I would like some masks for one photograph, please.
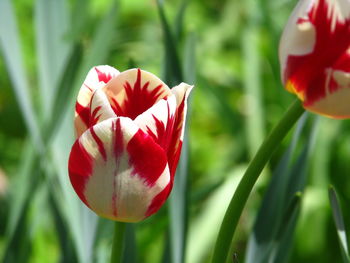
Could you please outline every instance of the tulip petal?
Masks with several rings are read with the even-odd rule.
[[[172,177],[172,179],[175,174],[176,168],[178,163],[181,151],[182,144],[184,133],[185,124],[187,111],[187,100],[190,93],[193,87],[193,86],[189,85],[185,83],[181,83],[180,85],[174,87],[171,91],[175,95],[177,107],[176,112],[176,117],[174,125],[174,129],[171,142],[169,147],[168,154],[168,159],[169,167]]]
[[[149,109],[143,113],[138,116],[134,121],[141,129],[152,137],[156,143],[160,145],[164,150],[166,152],[168,152],[169,146],[172,139],[173,132],[175,119],[176,108],[177,108],[175,95],[170,95],[167,99],[163,99],[159,101]]]
[[[322,0],[316,1],[307,0],[305,1],[300,1],[293,13],[288,23],[281,39],[280,48],[280,58],[282,70],[282,78],[287,90],[297,94],[304,103],[305,108],[318,113],[336,118],[345,118],[350,116],[350,108],[346,99],[341,97],[349,94],[349,85],[343,85],[337,76],[344,76],[350,72],[349,58],[350,38],[350,4],[349,0]],[[344,72],[343,75],[338,72]]]
[[[177,165],[180,157],[182,145],[187,109],[187,100],[190,93],[193,87],[185,83],[181,83],[181,84],[171,89],[172,93],[175,95],[177,108],[176,109],[174,124],[171,140],[167,153],[169,169],[170,169],[171,182],[167,187],[154,198],[147,212],[147,216],[148,215],[152,214],[158,210],[157,207],[163,203],[170,193],[172,189]]]
[[[148,72],[138,69],[131,69],[121,73],[110,81],[103,89],[107,95],[113,109],[117,116],[122,116],[134,119],[160,100],[165,98],[171,94],[170,90],[167,85],[154,75]]]
[[[112,108],[105,93],[103,92],[102,88],[98,88],[100,89],[96,89],[96,90],[92,96],[90,104],[90,118],[89,116],[90,122],[90,126],[92,126],[104,120],[111,118],[117,117]]]
[[[157,207],[154,207],[155,199],[160,193],[169,188],[170,176],[167,160],[164,150],[148,135],[139,128],[130,118],[119,117],[105,120],[91,127],[82,134],[72,147],[69,163],[69,173],[72,184],[82,201],[99,215],[110,219],[128,222],[138,222],[158,210],[165,200],[157,200]]]
[[[79,91],[76,104],[75,115],[75,122],[76,136],[79,137],[89,126],[89,121],[90,111],[89,106],[91,99],[92,95],[95,91],[95,90],[108,83],[111,79],[119,74],[119,71],[114,68],[107,65],[103,65],[101,66],[97,66],[92,68],[89,72],[84,82]]]

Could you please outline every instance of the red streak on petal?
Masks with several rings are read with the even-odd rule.
[[[169,147],[168,154],[168,161],[170,172],[172,176],[172,180],[174,178],[178,162],[180,157],[182,145],[182,141],[180,139],[184,123],[185,109],[185,102],[186,98],[184,95],[183,99],[179,105],[176,112],[176,117],[174,125],[174,129],[172,137],[172,140]]]
[[[157,212],[167,199],[170,193],[172,186],[170,182],[159,194],[154,197],[145,215],[145,217],[148,217],[156,212]]]
[[[115,158],[116,163],[119,163],[121,157],[123,153],[124,144],[123,139],[123,135],[121,127],[120,119],[118,117],[115,122],[112,123],[112,130],[114,133],[113,140],[114,138],[113,147]]]
[[[103,106],[99,106],[95,108],[91,115],[91,121],[90,126],[91,126],[95,125],[98,122],[101,115],[97,115],[99,111],[102,107]]]
[[[148,126],[147,128],[147,132],[154,140],[156,142],[163,148],[165,152],[168,152],[169,146],[172,140],[173,131],[174,127],[175,120],[175,116],[170,116],[170,109],[168,101],[167,104],[167,122],[166,124],[157,118],[156,116],[152,115],[155,122],[156,129],[156,133],[154,133]]]
[[[93,92],[93,89],[88,86],[88,85],[84,83],[84,86],[92,92]]]
[[[89,128],[89,130],[93,138],[97,144],[98,148],[98,149],[100,153],[103,158],[104,161],[108,160],[107,159],[105,148],[103,143],[99,137],[97,135],[94,130],[94,127],[93,126]]]
[[[113,150],[116,166],[116,170],[114,176],[118,176],[118,175],[116,171],[120,170],[118,168],[120,164],[120,161],[122,157],[124,150],[124,146],[123,135],[121,127],[120,119],[119,118],[114,122],[112,122],[113,140]],[[112,206],[113,215],[117,217],[117,205],[116,200],[117,202],[117,196],[116,181],[114,178],[113,183]]]
[[[90,115],[90,111],[89,107],[85,107],[80,104],[77,102],[75,106],[75,109],[77,114],[81,119],[85,125],[89,127],[90,125],[89,126]]]
[[[68,167],[70,180],[74,189],[81,200],[89,207],[89,205],[84,195],[85,186],[87,181],[88,181],[89,177],[92,173],[93,167],[93,159],[83,146],[80,143],[77,139],[72,148],[69,159]]]
[[[328,77],[329,70],[340,69],[337,65],[337,62],[342,55],[345,54],[350,45],[350,19],[346,19],[343,23],[337,20],[334,27],[332,29],[332,15],[328,15],[330,8],[326,0],[321,0],[313,6],[308,14],[308,20],[314,25],[316,32],[316,42],[312,53],[301,56],[296,56],[292,55],[288,57],[286,71],[284,72],[285,78],[292,82],[298,92],[304,92],[306,100],[303,104],[310,105],[321,98],[326,96],[328,92],[334,91],[340,86],[331,84],[330,86],[326,85]],[[348,62],[342,66],[341,70],[348,72],[350,71],[350,66]]]
[[[122,102],[118,102],[116,99],[112,98],[111,99],[113,103],[112,107],[117,116],[123,116],[128,117],[134,120],[136,117],[148,109],[155,104],[158,100],[163,98],[162,84],[158,85],[152,90],[149,89],[150,82],[146,82],[142,87],[141,82],[141,71],[142,70],[138,69],[137,74],[137,78],[132,88],[130,83],[126,81],[124,85],[125,95],[125,100]]]
[[[133,168],[132,174],[137,175],[141,178],[145,180],[145,183],[151,187],[152,187],[163,172],[167,164],[167,159],[164,150],[147,134],[140,129],[138,131],[127,144],[127,150],[129,154],[129,163]]]
[[[103,81],[101,82],[107,83],[112,79],[112,75],[109,73],[102,72],[96,67],[95,66],[95,70],[97,74],[98,78],[100,82]]]

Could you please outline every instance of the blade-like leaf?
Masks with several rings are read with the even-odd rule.
[[[68,11],[65,0],[38,0],[35,4],[36,40],[38,63],[38,74],[40,93],[42,101],[42,108],[46,118],[50,115],[51,106],[54,100],[60,75],[60,73],[65,65],[72,43],[67,38],[67,31],[70,25]]]
[[[189,234],[187,245],[185,262],[192,263],[199,263],[206,262],[205,259],[209,256],[217,234],[217,230],[211,226],[219,225],[229,203],[227,196],[235,190],[247,166],[239,166],[229,173],[226,180],[205,200],[203,207],[205,208],[196,215],[194,219],[190,221]]]
[[[15,16],[11,1],[7,0],[0,0],[0,52],[4,56],[6,66],[12,82],[14,91],[28,130],[34,145],[39,152],[43,152],[43,143],[41,137],[37,119],[34,111],[29,90],[29,85],[23,61],[18,30]]]
[[[302,197],[300,192],[295,194],[287,208],[283,217],[279,228],[276,237],[276,241],[274,242],[272,251],[270,254],[268,262],[271,263],[278,263],[287,262],[288,256],[291,249],[291,245],[294,235],[295,228],[300,209],[301,201],[301,197]]]
[[[27,221],[28,208],[32,200],[32,197],[35,193],[37,188],[40,184],[41,180],[39,180],[40,176],[38,170],[40,163],[38,156],[35,153],[33,146],[28,142],[24,149],[20,164],[19,165],[19,170],[16,178],[12,181],[11,203],[10,214],[9,212],[6,234],[7,245],[4,251],[4,255],[3,262],[27,262],[22,257],[26,255],[30,251],[26,251],[30,245],[27,234],[26,234],[28,230]],[[20,253],[21,250],[24,253]]]
[[[249,239],[248,248],[246,252],[247,263],[270,262],[285,262],[288,258],[287,248],[290,248],[294,235],[294,231],[298,213],[295,213],[295,218],[287,223],[285,214],[294,214],[287,211],[286,208],[290,202],[291,197],[295,196],[297,192],[302,191],[305,185],[307,173],[306,174],[308,155],[313,144],[314,136],[314,131],[317,122],[315,121],[302,151],[298,157],[296,162],[291,166],[292,157],[304,126],[306,122],[306,114],[299,121],[297,129],[295,133],[291,144],[283,156],[274,173],[260,209],[257,217],[253,232]],[[292,208],[296,211],[300,210]]]
[[[284,154],[274,172],[269,186],[267,190],[262,203],[255,223],[253,232],[249,239],[248,246],[246,253],[246,263],[252,263],[263,262],[267,257],[272,245],[272,241],[277,230],[278,223],[282,215],[283,205],[283,198],[280,198],[286,190],[288,181],[288,170],[290,166],[291,157],[295,150],[296,144],[300,137],[303,128],[306,122],[306,114],[299,121],[291,143],[287,150]]]
[[[348,249],[348,245],[345,228],[342,212],[340,206],[338,199],[337,194],[333,186],[329,186],[329,198],[332,210],[334,221],[336,227],[339,240],[342,252],[344,263],[349,263],[350,261],[349,253]]]
[[[254,156],[263,140],[264,136],[264,108],[262,105],[262,96],[260,80],[261,76],[259,46],[259,29],[253,26],[249,26],[242,35],[242,46],[244,57],[243,61],[244,65],[244,85],[247,111],[246,126],[246,131],[248,142],[248,149],[251,157]]]
[[[67,172],[66,168],[70,149],[74,139],[73,125],[72,121],[75,98],[75,96],[71,96],[65,107],[72,110],[64,114],[59,127],[57,127],[57,134],[55,138],[52,150],[53,158],[53,164],[58,174],[58,182],[61,187],[55,194],[55,199],[58,205],[59,212],[63,214],[72,235],[73,242],[77,251],[78,260],[82,263],[86,263],[93,262],[93,246],[95,242],[95,236],[97,224],[97,217],[83,205],[74,192],[67,179]],[[114,1],[110,9],[102,19],[96,28],[94,36],[86,54],[81,64],[79,64],[79,54],[72,54],[70,66],[64,71],[72,77],[64,77],[66,73],[63,73],[60,88],[57,94],[57,100],[55,109],[53,111],[55,115],[60,114],[60,107],[63,102],[64,104],[65,92],[70,91],[70,96],[72,93],[69,88],[73,87],[75,90],[80,87],[89,69],[93,66],[106,63],[113,39],[116,34],[115,29],[117,20],[118,8],[118,1]],[[74,72],[78,72],[77,77],[73,78]],[[79,68],[74,69],[74,65],[80,65]],[[77,47],[79,52],[80,47]],[[63,203],[62,198],[65,200]]]
[[[174,181],[174,185],[169,202],[170,224],[170,246],[166,248],[169,249],[172,263],[182,263],[184,260],[187,223],[187,210],[188,188],[187,189],[188,179],[187,169],[188,163],[188,130],[186,129],[182,148],[182,152]],[[174,37],[164,13],[163,2],[157,0],[159,14],[162,26],[163,32],[165,56],[164,75],[165,73],[164,80],[172,86],[176,85],[183,80],[183,76],[177,51],[177,46],[178,36]],[[185,61],[187,67],[192,67],[190,72],[185,76],[194,82],[195,66],[194,52],[191,56],[187,57]],[[184,2],[180,7],[178,13],[178,19],[176,25],[177,32],[181,31],[182,21],[185,10]],[[187,52],[194,51],[194,40],[190,38],[187,48]],[[166,255],[167,251],[163,254]]]
[[[76,47],[72,51],[65,67],[60,77],[60,81],[58,86],[58,90],[54,92],[55,101],[52,103],[51,112],[51,116],[47,123],[47,128],[43,132],[44,139],[46,144],[52,140],[50,140],[54,135],[54,133],[62,122],[62,119],[67,110],[72,108],[68,106],[69,98],[73,98],[72,93],[74,87],[72,85],[75,81],[77,77],[77,70],[80,66],[82,54],[82,49],[80,45],[76,45]]]
[[[178,41],[180,39],[183,29],[183,25],[185,13],[187,7],[189,2],[189,0],[184,0],[181,2],[176,15],[175,26],[175,37]]]
[[[178,54],[175,40],[172,32],[168,22],[166,18],[163,6],[163,1],[157,0],[157,4],[163,33],[164,44],[165,48],[165,55],[164,80],[167,84],[171,86],[175,86],[183,80],[182,70],[181,69],[181,65]]]
[[[102,64],[107,62],[109,52],[112,46],[112,40],[116,37],[117,33],[116,29],[116,25],[118,21],[118,12],[119,0],[113,0],[113,1],[109,10],[103,18],[95,30],[95,33],[86,55],[84,58],[82,66],[79,71],[79,76],[76,83],[75,82],[75,87],[80,87],[88,71],[94,66]]]

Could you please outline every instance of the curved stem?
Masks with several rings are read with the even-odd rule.
[[[115,222],[114,235],[112,248],[111,261],[109,262],[114,263],[121,263],[123,259],[124,249],[125,246],[124,241],[124,237],[126,225],[126,223],[120,222]]]
[[[290,107],[279,122],[273,129],[269,136],[267,137],[250,163],[237,188],[231,200],[223,220],[216,243],[212,260],[212,263],[225,262],[227,258],[229,258],[230,247],[238,222],[251,191],[261,172],[275,150],[280,144],[283,139],[299,118],[303,114],[304,110],[299,100],[296,100]]]

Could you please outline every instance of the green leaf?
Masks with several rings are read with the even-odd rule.
[[[40,167],[40,162],[31,143],[27,143],[24,149],[19,167],[19,170],[12,183],[11,202],[11,206],[7,224],[6,235],[7,245],[4,251],[4,262],[25,262],[27,253],[30,246],[29,236],[27,236],[28,229],[27,214],[29,206],[37,189],[41,182],[38,167]]]
[[[179,7],[176,15],[175,26],[175,38],[178,40],[176,41],[180,40],[183,29],[183,25],[185,13],[187,7],[189,3],[189,0],[184,0],[180,3],[180,7]]]
[[[186,254],[186,258],[185,262],[192,263],[199,263],[206,262],[205,260],[210,254],[217,235],[217,229],[213,227],[220,224],[224,215],[230,200],[227,198],[236,188],[247,166],[238,166],[229,172],[224,182],[214,190],[210,196],[204,200],[203,209],[196,214],[190,222]]]
[[[332,210],[334,222],[336,227],[339,240],[343,257],[344,263],[349,263],[350,261],[349,253],[348,248],[348,244],[347,240],[345,227],[342,213],[337,194],[334,187],[333,186],[329,186],[329,198]]]
[[[268,261],[270,263],[277,263],[288,262],[288,258],[294,236],[294,233],[299,213],[300,212],[301,198],[302,197],[301,192],[297,192],[293,197],[289,204],[281,221],[279,229],[278,229],[275,242],[273,244],[273,248],[270,254]]]
[[[196,80],[196,47],[197,37],[195,32],[190,32],[187,36],[185,46],[183,63],[184,81],[185,82],[191,85],[194,85]]]
[[[244,77],[243,84],[245,91],[245,104],[247,108],[246,131],[248,142],[248,148],[251,158],[256,153],[265,136],[264,121],[264,108],[262,104],[261,80],[261,75],[259,45],[259,31],[257,27],[251,25],[247,27],[242,36],[242,48],[244,57],[242,61],[244,69]]]
[[[315,121],[311,130],[307,138],[307,142],[304,146],[295,163],[292,165],[292,158],[304,127],[306,123],[306,113],[299,121],[298,125],[293,137],[292,142],[280,161],[274,172],[270,183],[265,195],[255,223],[253,232],[250,236],[246,253],[247,263],[272,262],[285,262],[288,258],[288,254],[285,248],[289,248],[293,239],[295,226],[298,213],[297,212],[290,222],[287,215],[294,215],[294,211],[298,211],[300,209],[292,208],[286,209],[286,207],[295,207],[300,205],[295,205],[296,199],[300,199],[298,192],[303,190],[305,185],[307,173],[306,172],[308,161],[308,154],[313,144],[314,135],[314,131],[317,122]],[[290,201],[293,196],[295,202]]]
[[[176,45],[177,45],[174,37],[168,22],[166,18],[163,6],[163,1],[157,0],[157,4],[162,28],[163,32],[163,37],[165,49],[165,54],[164,81],[170,86],[174,86],[179,84],[183,79],[182,71],[181,69],[181,65],[178,54]]]
[[[83,82],[88,71],[94,66],[106,63],[112,46],[112,41],[117,35],[116,27],[118,20],[119,0],[114,0],[111,5],[108,11],[102,19],[95,30],[95,33],[91,42],[88,48],[88,51],[83,61],[82,67],[80,68],[78,78],[75,86],[80,87]]]
[[[125,244],[123,262],[126,263],[137,263],[137,253],[136,246],[135,227],[137,225],[133,224],[127,224],[126,227],[124,241]]]
[[[70,57],[61,73],[60,80],[57,91],[54,92],[55,99],[51,106],[51,113],[50,118],[47,122],[46,127],[43,132],[45,141],[46,144],[50,142],[60,124],[61,126],[63,116],[65,115],[68,109],[72,109],[72,107],[69,107],[69,99],[73,97],[73,87],[72,83],[76,81],[78,71],[77,70],[81,64],[82,52],[82,48],[80,45],[76,45],[72,51]]]
[[[36,45],[38,61],[38,75],[42,108],[46,119],[50,114],[51,106],[54,102],[56,98],[55,96],[60,76],[65,67],[69,52],[72,46],[72,41],[69,41],[66,36],[70,25],[68,11],[65,0],[37,0],[35,4]]]
[[[186,129],[182,148],[182,152],[174,181],[174,186],[169,201],[170,229],[170,246],[165,248],[170,250],[171,262],[176,263],[180,263],[184,261],[188,217],[187,205],[188,193],[188,172],[188,129]],[[163,30],[165,57],[164,73],[165,75],[164,79],[167,84],[171,86],[177,85],[183,81],[183,77],[180,63],[177,51],[177,43],[178,37],[174,37],[164,13],[163,2],[157,0],[159,14]],[[185,66],[191,68],[186,77],[190,80],[194,82],[195,74],[195,55],[193,53],[185,59]],[[178,18],[176,25],[178,31],[181,31],[182,20],[185,10],[185,5],[181,5],[178,14]],[[188,42],[186,50],[186,55],[194,49],[195,38],[191,37]],[[164,255],[168,254],[166,250]]]
[[[55,193],[55,200],[58,206],[59,211],[63,215],[71,233],[74,245],[76,249],[79,262],[86,263],[93,262],[93,246],[95,242],[95,236],[97,224],[97,216],[86,208],[78,198],[69,184],[66,167],[71,146],[74,140],[73,136],[74,134],[72,121],[75,98],[72,94],[71,88],[78,89],[81,85],[90,68],[97,65],[106,63],[112,45],[112,41],[116,34],[115,29],[117,21],[118,1],[114,1],[112,5],[95,29],[95,33],[89,46],[86,54],[80,64],[80,47],[78,44],[74,50],[65,72],[62,73],[61,83],[57,95],[56,107],[53,111],[56,118],[61,113],[60,109],[61,103],[66,104],[65,108],[72,109],[64,113],[61,118],[60,125],[55,129],[57,133],[52,148],[52,163],[58,175],[58,181],[60,186]],[[69,92],[69,102],[64,101],[66,92]],[[73,68],[78,65],[80,68]],[[53,124],[50,124],[51,129]]]
[[[11,2],[8,0],[0,0],[0,51],[4,57],[6,66],[12,82],[14,91],[26,125],[34,145],[39,152],[43,152],[43,144],[37,119],[32,104],[29,83],[27,78],[22,56],[20,41],[16,19]]]
[[[174,182],[174,186],[169,201],[170,223],[171,252],[172,256],[172,263],[180,263],[184,261],[186,242],[186,238],[188,219],[187,202],[188,204],[188,163],[189,155],[188,136],[189,132],[188,125],[185,125],[185,133],[182,147],[182,151],[177,170]],[[188,72],[187,78],[194,82],[195,76],[195,62],[194,54],[185,58],[187,68],[192,66],[192,70]],[[190,34],[187,50],[194,51],[195,39]],[[190,110],[188,110],[187,119],[186,123],[189,123],[190,115]],[[190,100],[189,102],[189,109],[190,107]]]

